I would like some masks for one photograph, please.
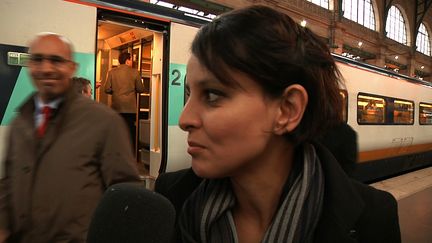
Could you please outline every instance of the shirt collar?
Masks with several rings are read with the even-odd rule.
[[[45,106],[49,106],[52,109],[57,109],[59,105],[63,100],[62,96],[61,98],[59,98],[55,99],[47,103],[44,103],[41,99],[39,95],[38,95],[36,96],[35,97],[35,102],[36,112],[38,113],[42,112],[42,108]]]

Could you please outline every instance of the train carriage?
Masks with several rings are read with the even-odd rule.
[[[432,163],[432,118],[431,114],[432,84],[428,82],[409,77],[339,56],[334,56],[345,81],[347,93],[347,122],[358,134],[359,155],[356,173],[357,178],[363,181],[370,181],[429,165]]]

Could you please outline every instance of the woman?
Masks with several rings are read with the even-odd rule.
[[[192,169],[162,175],[157,181],[156,190],[171,200],[177,210],[177,241],[191,242],[400,242],[400,237],[396,202],[391,195],[352,181],[344,174],[337,162],[325,148],[313,141],[326,127],[339,122],[342,105],[338,87],[339,73],[326,45],[312,32],[300,26],[287,16],[270,8],[262,6],[253,6],[224,14],[200,29],[192,44],[192,54],[187,67],[187,84],[190,95],[180,118],[180,127],[188,133],[188,152],[192,157]]]

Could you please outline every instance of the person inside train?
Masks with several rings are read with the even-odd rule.
[[[132,67],[132,57],[130,53],[124,52],[119,55],[119,66],[112,69],[108,72],[104,88],[105,93],[112,95],[112,108],[118,112],[124,119],[129,129],[132,144],[134,149],[136,144],[136,126],[137,100],[136,98],[138,93],[143,93],[145,90],[144,84],[142,83],[139,71]]]
[[[92,89],[90,80],[80,77],[73,77],[72,80],[74,88],[76,92],[81,94],[85,96],[86,97],[91,98],[92,96]]]
[[[78,66],[73,59],[73,48],[71,42],[63,36],[53,33],[40,33],[30,43],[29,48],[30,58],[28,63],[29,73],[36,90],[23,104],[11,125],[4,164],[5,175],[0,181],[0,242],[26,243],[67,242],[84,243],[92,214],[107,187],[120,182],[139,182],[139,177],[132,152],[126,125],[120,116],[111,109],[75,92],[71,79]]]
[[[192,168],[163,174],[157,180],[155,190],[168,198],[177,210],[177,242],[401,242],[396,201],[391,194],[377,190],[348,178],[334,158],[326,148],[315,141],[316,137],[332,124],[339,122],[342,107],[339,92],[339,72],[328,48],[316,34],[294,22],[289,16],[265,6],[255,5],[225,13],[201,28],[194,39],[191,48],[192,55],[187,64],[187,88],[190,96],[179,119],[179,127],[187,132],[188,153],[192,156]]]

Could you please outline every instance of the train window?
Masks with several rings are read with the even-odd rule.
[[[363,94],[359,94],[357,98],[357,119],[359,124],[385,124],[385,113],[386,103],[385,99],[380,97],[369,95]]]
[[[342,98],[342,120],[346,123],[347,123],[348,105],[348,95],[346,90],[340,90],[340,92],[339,92]]]
[[[419,106],[419,124],[422,125],[432,125],[432,104],[424,103],[420,103]]]
[[[394,99],[393,104],[394,102],[393,117],[393,123],[396,124],[413,124],[414,120],[414,103],[410,101],[409,101]]]

